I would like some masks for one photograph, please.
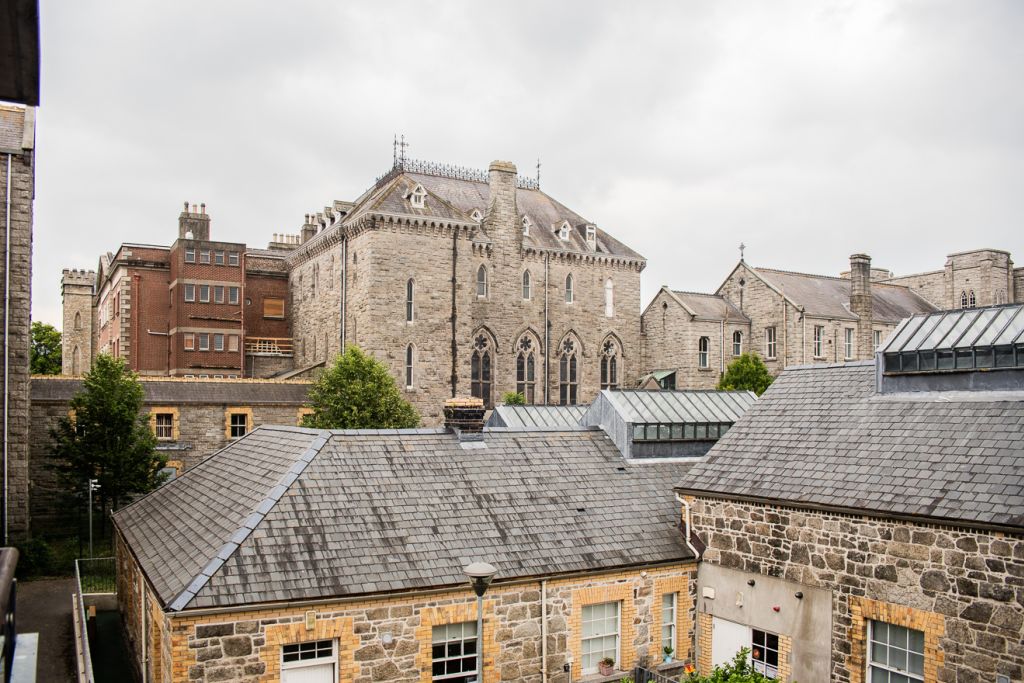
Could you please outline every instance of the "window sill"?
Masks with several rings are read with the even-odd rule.
[[[709,367],[698,367],[698,371],[701,372],[710,372],[711,368]]]

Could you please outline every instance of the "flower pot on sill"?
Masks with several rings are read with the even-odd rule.
[[[664,655],[663,660],[665,664],[671,663],[673,660],[672,655]]]
[[[614,665],[608,665],[603,663],[599,663],[598,668],[600,675],[605,676],[611,676],[614,670]]]

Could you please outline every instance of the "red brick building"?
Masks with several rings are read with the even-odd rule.
[[[131,369],[143,375],[231,378],[272,376],[291,369],[292,350],[286,307],[288,287],[284,257],[295,244],[273,242],[270,249],[249,249],[245,244],[211,240],[211,220],[204,205],[186,205],[179,217],[177,239],[169,246],[122,244],[115,253],[101,256],[97,272],[65,271],[62,286],[65,315],[65,374],[79,374],[87,370],[96,354],[106,353],[126,359]]]

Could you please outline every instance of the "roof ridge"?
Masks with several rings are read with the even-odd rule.
[[[809,273],[798,271],[794,271],[776,268],[770,268],[757,266],[753,269],[757,271],[762,271],[801,276],[818,278],[823,279],[849,281],[849,278],[844,278],[836,276],[825,275]]]
[[[313,439],[310,444],[283,475],[251,513],[243,521],[239,527],[221,547],[216,554],[174,599],[169,602],[168,609],[175,611],[182,611],[208,583],[277,504],[285,493],[321,451],[323,447],[329,440],[329,436],[321,434]]]
[[[672,289],[671,292],[678,294],[686,294],[691,295],[702,296],[719,299],[727,301],[723,295],[718,294],[714,293],[698,292],[686,290],[678,290]]]

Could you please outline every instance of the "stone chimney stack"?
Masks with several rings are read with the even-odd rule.
[[[484,416],[485,412],[483,400],[479,398],[454,398],[446,401],[443,410],[446,428],[458,436],[459,441],[482,441],[482,434],[484,423]]]
[[[187,239],[187,235],[191,232],[191,239],[200,240],[210,240],[210,218],[206,211],[206,206],[204,202],[197,207],[194,203],[191,208],[186,200],[182,213],[179,216],[179,239]]]
[[[301,229],[301,243],[304,244],[314,237],[317,234],[318,226],[316,222],[316,216],[312,214],[305,214],[305,221]]]
[[[521,245],[522,229],[520,225],[516,197],[517,169],[513,163],[505,161],[492,161],[489,167],[489,203],[484,221],[485,229],[491,239],[498,241],[510,241]]]
[[[860,359],[871,359],[874,353],[873,342],[873,316],[871,266],[871,257],[865,254],[855,254],[850,257],[850,274],[851,282],[850,309],[858,318],[856,340],[857,346],[854,357]]]

